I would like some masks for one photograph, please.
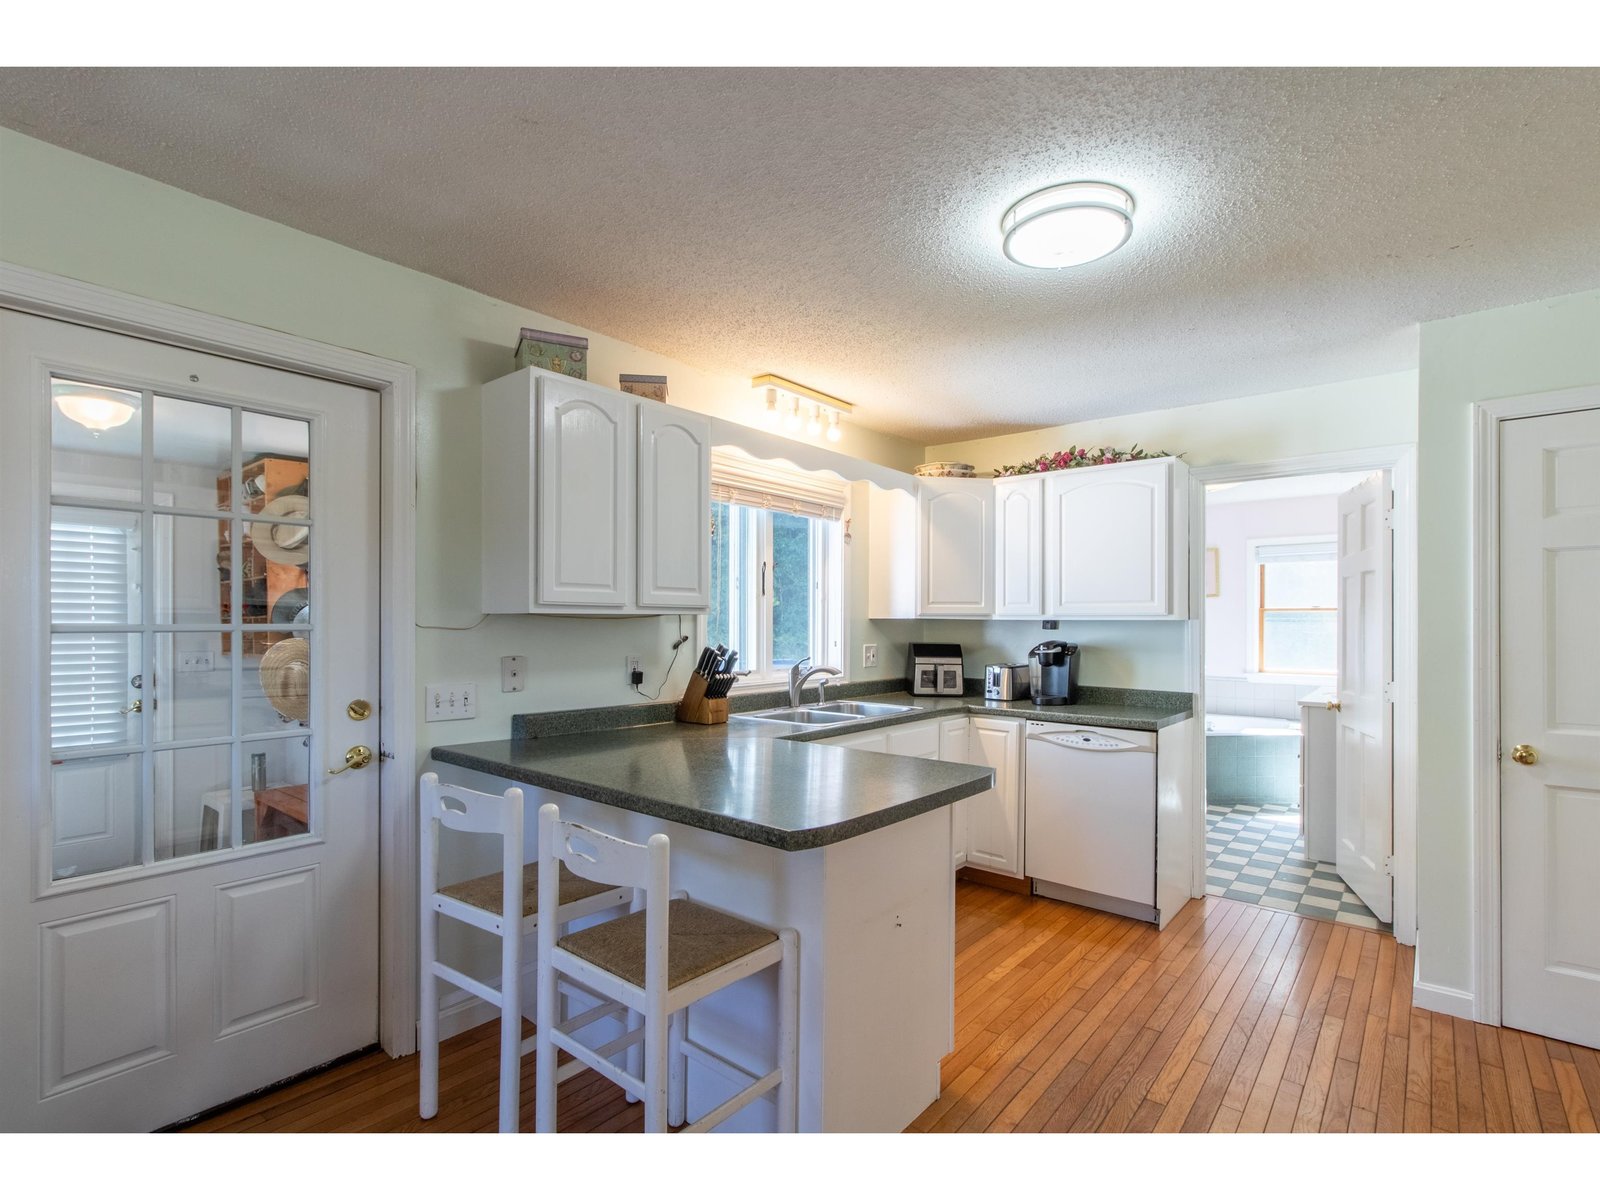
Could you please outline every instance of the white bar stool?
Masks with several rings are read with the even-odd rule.
[[[556,1050],[564,1050],[631,1094],[645,1097],[645,1132],[662,1132],[685,1121],[687,1059],[691,1059],[730,1079],[740,1090],[685,1129],[707,1131],[758,1098],[774,1092],[780,1133],[797,1130],[798,1026],[798,940],[794,929],[775,931],[669,892],[669,838],[655,833],[644,847],[561,819],[555,804],[539,809],[539,854],[541,905],[555,903],[558,866],[584,879],[627,886],[642,892],[643,908],[626,915],[559,937],[554,923],[539,926],[535,1055],[537,1132],[556,1129]],[[777,1066],[759,1076],[688,1038],[687,1007],[724,987],[773,965],[778,965],[779,1016]],[[557,1021],[557,986],[569,982],[625,1006],[643,1022],[607,1044],[591,1048],[571,1036],[590,1014]],[[610,1061],[643,1042],[643,1070],[637,1075]]]
[[[421,777],[421,825],[420,874],[422,886],[420,949],[421,991],[419,1113],[426,1120],[438,1114],[439,1018],[438,983],[441,979],[499,1008],[501,1026],[499,1132],[514,1133],[520,1129],[520,1059],[535,1043],[521,1036],[522,942],[539,928],[540,895],[537,867],[523,867],[524,796],[521,788],[510,787],[500,796],[442,783],[431,771]],[[501,976],[499,989],[438,961],[438,917],[449,917],[489,932],[501,938]],[[439,827],[457,831],[500,835],[502,841],[503,869],[471,880],[440,886],[437,873]],[[590,881],[563,869],[551,873],[552,889],[543,911],[556,913],[550,929],[630,903],[632,890]],[[622,1005],[613,1003],[603,1010],[589,1009],[580,1020],[622,1013]],[[582,1069],[580,1063],[563,1067],[562,1079]]]

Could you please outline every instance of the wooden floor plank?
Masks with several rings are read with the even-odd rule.
[[[1206,896],[1191,903],[1165,930],[1111,915],[963,881],[957,885],[956,1046],[941,1065],[942,1095],[912,1123],[912,1130],[954,1131],[1047,1129],[1259,1131],[1266,1130],[1594,1130],[1600,1106],[1600,1052],[1412,1008],[1413,950],[1380,933]],[[417,1060],[370,1052],[210,1116],[190,1127],[197,1131],[493,1132],[498,1118],[498,1029],[491,1022],[441,1045],[440,1115],[426,1122],[417,1115]],[[627,1103],[619,1088],[589,1071],[564,1082],[557,1098],[562,1131],[638,1131],[643,1105]],[[532,1057],[522,1067],[523,1128],[533,1127]]]

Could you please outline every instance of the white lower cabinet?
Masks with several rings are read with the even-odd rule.
[[[1022,841],[1023,833],[1020,773],[1023,721],[1013,719],[974,717],[970,719],[968,763],[990,767],[995,773],[995,788],[964,802],[969,813],[966,865],[1020,878],[1023,872]]]
[[[943,720],[939,724],[939,759],[944,762],[963,763],[968,762],[969,719],[965,716]],[[952,805],[952,829],[953,867],[958,868],[966,863],[968,839],[968,800],[961,800]]]
[[[990,767],[995,773],[995,786],[989,791],[957,802],[953,807],[953,866],[966,865],[1005,875],[1023,877],[1021,766],[1024,723],[1017,719],[963,716],[911,722],[891,728],[827,738],[828,745]]]
[[[887,729],[887,751],[894,754],[937,760],[940,756],[940,732],[933,722],[921,721]]]

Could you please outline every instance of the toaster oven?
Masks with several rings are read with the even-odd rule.
[[[910,692],[915,695],[962,695],[965,687],[962,652],[960,644],[926,643],[911,643],[908,649],[907,679]]]

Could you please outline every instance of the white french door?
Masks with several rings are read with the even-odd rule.
[[[1505,1025],[1591,1046],[1600,1046],[1600,408],[1501,421],[1499,473],[1502,1013]]]
[[[0,671],[15,702],[0,737],[0,1130],[131,1130],[156,1128],[377,1041],[378,771],[344,767],[348,748],[378,749],[378,401],[374,392],[35,317],[0,312],[0,549],[8,569],[0,574]]]
[[[1336,867],[1339,874],[1381,922],[1393,921],[1393,706],[1389,687],[1393,678],[1392,651],[1393,538],[1390,526],[1391,494],[1388,472],[1378,472],[1338,498],[1338,587],[1336,755]]]

